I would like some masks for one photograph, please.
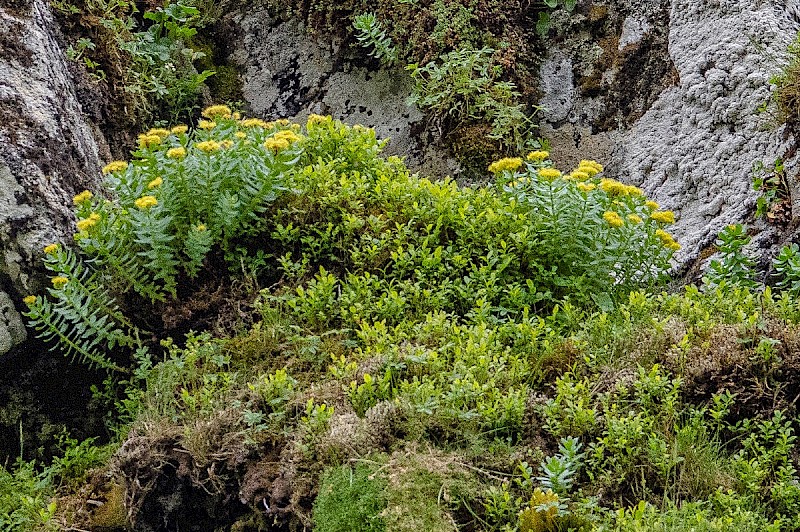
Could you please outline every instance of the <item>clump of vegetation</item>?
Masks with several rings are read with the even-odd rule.
[[[0,481],[28,495],[1,508],[0,518],[83,527],[107,518],[84,502],[84,513],[67,510],[91,497],[92,467],[104,468],[116,488],[106,490],[111,519],[120,522],[120,500],[137,527],[185,519],[224,528],[315,527],[321,530],[691,530],[795,530],[800,506],[796,452],[796,383],[800,375],[800,309],[793,295],[797,262],[790,247],[777,264],[786,280],[778,292],[747,282],[749,264],[739,255],[747,237],[742,227],[729,228],[713,282],[667,294],[663,289],[677,242],[666,230],[675,219],[635,187],[604,177],[602,165],[587,159],[570,172],[558,171],[543,151],[496,161],[488,169],[494,180],[485,187],[463,187],[450,180],[432,181],[409,173],[400,158],[384,158],[374,131],[313,114],[303,125],[244,118],[215,105],[196,131],[156,129],[143,136],[133,160],[107,166],[107,190],[75,198],[79,225],[74,249],[57,243],[43,257],[57,279],[48,293],[27,300],[34,325],[81,359],[112,370],[104,388],[95,391],[108,402],[114,457],[92,443],[65,440],[66,452],[40,475],[32,464],[20,463]],[[154,309],[193,298],[196,280],[213,276],[227,287],[247,282],[254,300],[236,307],[243,319],[229,336],[205,332],[154,342],[160,331],[143,332]]]
[[[780,123],[786,123],[794,127],[800,119],[800,33],[788,47],[787,53],[788,58],[786,63],[777,74],[769,80],[775,87],[771,98],[777,110],[776,120]]]

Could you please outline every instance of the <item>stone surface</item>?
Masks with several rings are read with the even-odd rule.
[[[100,177],[98,147],[91,128],[83,117],[58,36],[58,27],[45,0],[20,0],[0,6],[0,147],[0,238],[0,355],[25,338],[18,312],[21,308],[20,297],[41,289],[41,281],[36,274],[44,244],[66,239],[72,230],[71,196],[85,188],[94,188]]]

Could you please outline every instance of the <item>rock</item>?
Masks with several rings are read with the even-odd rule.
[[[769,164],[786,153],[794,139],[785,140],[784,130],[770,126],[757,110],[770,96],[769,79],[798,28],[795,2],[755,1],[652,0],[631,3],[626,0],[594,2],[605,7],[601,24],[588,13],[562,21],[565,35],[574,34],[550,51],[540,73],[543,87],[558,87],[561,93],[569,93],[569,77],[575,78],[571,108],[548,117],[543,133],[562,139],[574,138],[574,143],[558,142],[554,149],[558,164],[569,166],[585,156],[607,161],[608,174],[641,187],[663,207],[677,211],[678,219],[672,231],[684,248],[677,255],[678,264],[687,264],[709,245],[724,226],[750,217],[757,196],[752,187],[752,165],[759,160]],[[547,66],[554,61],[573,64],[572,72],[557,71]]]
[[[20,0],[0,7],[0,143],[3,147],[0,153],[0,285],[4,291],[0,293],[0,355],[25,339],[19,314],[21,296],[41,290],[41,278],[35,272],[40,271],[41,248],[48,243],[67,239],[73,231],[72,195],[86,188],[95,188],[101,176],[98,146],[90,126],[84,119],[67,66],[64,50],[59,43],[58,27],[45,0]]]

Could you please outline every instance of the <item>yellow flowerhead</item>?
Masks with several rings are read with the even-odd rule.
[[[579,170],[574,170],[570,175],[571,178],[577,181],[584,181],[590,178],[589,174],[578,169]]]
[[[659,229],[655,231],[655,236],[659,239],[663,246],[674,251],[680,250],[681,246],[675,241],[673,236],[664,230]]]
[[[623,220],[619,214],[613,211],[606,211],[603,215],[604,220],[609,223],[612,227],[617,228],[621,227],[625,224]]]
[[[611,196],[622,195],[626,194],[626,186],[620,182],[609,178],[605,178],[601,180],[600,185],[601,189]]]
[[[540,177],[547,180],[552,180],[561,177],[562,173],[558,170],[554,168],[541,168],[536,171]]]
[[[649,217],[660,223],[671,224],[675,223],[675,217],[673,211],[655,211]]]
[[[167,157],[179,160],[184,159],[187,153],[185,147],[177,147],[171,148],[167,151]]]
[[[234,144],[235,143],[231,140],[227,139],[222,141],[221,141],[220,145],[224,148],[226,149],[230,149]]]
[[[86,231],[95,225],[101,218],[99,214],[95,213],[91,213],[89,217],[85,219],[79,220],[76,224],[79,231]]]
[[[661,207],[660,206],[657,202],[650,200],[645,202],[645,206],[652,210],[657,210]]]
[[[148,136],[157,136],[161,138],[162,140],[170,135],[170,131],[166,129],[162,128],[154,128],[149,130],[146,134]]]
[[[206,153],[210,153],[216,151],[220,149],[220,144],[217,142],[212,140],[200,142],[195,145],[196,148]]]
[[[626,185],[625,188],[624,193],[625,195],[634,196],[639,196],[643,195],[643,191],[639,188],[635,186],[631,185]]]
[[[533,151],[527,154],[526,158],[528,161],[539,162],[548,159],[550,155],[548,151],[539,150],[537,151]]]
[[[595,189],[596,188],[596,184],[592,183],[584,183],[582,182],[577,184],[577,188],[583,192],[589,192]]]
[[[635,224],[639,224],[643,221],[641,217],[635,214],[628,214],[627,217],[628,220]]]
[[[521,166],[523,162],[521,158],[517,157],[518,158],[504,158],[492,163],[488,168],[489,171],[496,174],[506,171],[515,171]]]
[[[278,139],[283,139],[289,142],[290,144],[296,142],[303,138],[294,131],[290,130],[282,130],[277,132],[273,136],[273,138]]]
[[[85,190],[80,193],[73,198],[73,202],[75,205],[79,205],[85,202],[90,200],[93,196],[92,192],[88,191],[89,190]]]
[[[159,176],[148,183],[147,188],[150,189],[156,188],[162,185],[163,181],[162,177]]]
[[[236,138],[241,139],[243,139],[247,138],[247,134],[243,132],[239,131],[235,133]]]
[[[224,105],[214,105],[209,107],[202,111],[202,116],[212,120],[218,118],[229,119],[232,115],[232,111],[228,106]]]
[[[162,139],[159,135],[139,135],[138,141],[140,148],[147,148],[157,146],[161,143]]]
[[[128,167],[128,163],[125,161],[113,161],[106,165],[102,170],[102,174],[108,174],[123,171]]]
[[[158,205],[157,199],[153,196],[149,195],[146,195],[139,198],[134,202],[136,207],[140,209],[144,209]]]
[[[285,139],[272,137],[266,140],[262,145],[269,150],[277,153],[278,152],[289,147],[290,145],[289,141]]]
[[[681,249],[681,245],[676,241],[673,240],[673,241],[665,245],[666,248],[671,250],[673,251],[677,251]]]
[[[240,120],[241,118],[241,113],[237,111],[233,113],[232,114],[232,118],[235,120]]]
[[[187,133],[188,131],[188,126],[184,125],[177,125],[171,129],[171,132],[176,135],[182,135]]]
[[[214,121],[200,120],[197,127],[200,129],[209,130],[215,128],[217,124]]]
[[[599,173],[599,172],[595,166],[581,165],[579,165],[578,170],[578,171],[586,173],[591,177],[592,177]]]
[[[307,128],[312,128],[317,125],[332,121],[332,116],[326,116],[315,114],[311,114],[308,118],[306,124]]]
[[[66,284],[68,283],[68,278],[61,276],[56,276],[51,279],[51,282],[56,289],[60,289],[61,288]]]
[[[202,224],[200,224],[196,226],[196,230],[199,232],[203,232],[207,230],[207,226],[206,225],[201,223]]]
[[[267,128],[268,124],[263,120],[256,118],[249,118],[241,121],[241,126],[247,128],[259,127],[263,128]]]
[[[601,164],[593,160],[581,160],[578,167],[591,167],[595,169],[597,174],[603,172],[604,168]]]
[[[274,123],[280,126],[284,126],[289,125],[289,120],[285,118],[281,118],[274,121]]]
[[[37,296],[33,295],[29,295],[23,298],[23,302],[28,306],[32,306],[36,303],[37,299]]]
[[[56,243],[52,243],[44,247],[44,253],[49,254],[51,254],[57,252],[60,246]]]

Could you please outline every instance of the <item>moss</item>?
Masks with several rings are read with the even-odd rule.
[[[386,524],[380,515],[386,506],[385,493],[385,479],[367,465],[359,464],[354,467],[342,466],[332,468],[323,473],[319,494],[314,504],[314,517],[315,529],[319,532],[386,531]]]
[[[242,82],[238,71],[235,67],[228,65],[220,65],[214,67],[216,74],[208,79],[207,83],[214,101],[235,102],[243,100],[242,89]]]

